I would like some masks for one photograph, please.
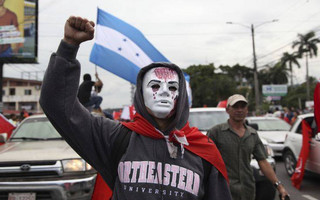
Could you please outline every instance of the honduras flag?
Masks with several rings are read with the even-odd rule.
[[[98,8],[96,32],[96,40],[91,52],[90,59],[91,62],[130,82],[131,83],[136,84],[136,78],[140,68],[154,62],[169,62],[144,36],[139,30],[114,16]]]

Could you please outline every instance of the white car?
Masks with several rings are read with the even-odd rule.
[[[284,147],[284,143],[287,132],[291,129],[291,125],[279,118],[275,117],[269,117],[265,116],[263,117],[247,117],[246,119],[248,124],[253,127],[256,128],[258,133],[260,137],[261,138],[265,139],[273,150],[275,156],[282,156],[282,152]]]
[[[286,170],[290,177],[294,172],[299,155],[301,150],[303,137],[302,132],[302,120],[306,120],[313,128],[315,124],[314,119],[314,114],[312,113],[307,114],[299,115],[297,119],[288,133],[287,131],[287,136],[284,144],[283,157]],[[308,159],[305,166],[305,170],[307,170],[315,173],[320,174],[320,133],[316,133],[318,134],[313,134],[310,144],[310,150]]]
[[[229,116],[224,108],[218,108],[213,107],[209,108],[190,108],[189,119],[190,127],[197,127],[202,133],[206,134],[208,130],[214,126],[219,124],[224,123],[229,119]],[[274,199],[275,195],[275,189],[272,183],[265,177],[261,171],[257,161],[254,159],[252,159],[250,164],[253,170],[253,174],[256,182],[256,200],[269,199]],[[273,152],[268,143],[268,142],[261,138],[266,150],[268,156],[267,160],[275,171],[275,161],[273,157]]]

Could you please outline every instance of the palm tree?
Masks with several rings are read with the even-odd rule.
[[[318,38],[315,38],[315,32],[313,31],[310,32],[304,35],[300,34],[298,34],[298,40],[293,42],[292,48],[296,48],[294,47],[298,46],[298,52],[301,56],[305,55],[306,59],[306,78],[307,96],[307,100],[309,100],[310,96],[309,76],[308,61],[308,57],[312,58],[312,56],[317,56],[317,52],[318,50],[317,45],[320,41]]]
[[[288,82],[288,70],[285,66],[280,63],[282,62],[278,62],[273,66],[268,66],[268,67],[264,69],[259,71],[259,78],[261,85],[266,84],[287,84]]]
[[[292,70],[293,68],[293,64],[297,65],[298,68],[300,68],[300,65],[298,61],[297,62],[297,58],[301,58],[299,54],[297,53],[296,52],[291,54],[287,52],[286,52],[284,53],[283,54],[283,55],[281,59],[281,64],[282,66],[286,66],[287,62],[289,64],[290,76],[291,81],[290,82],[292,88],[293,84],[293,74]]]

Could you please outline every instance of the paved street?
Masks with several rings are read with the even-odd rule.
[[[289,192],[291,200],[320,200],[320,175],[311,174],[309,173],[305,173],[305,174],[300,190],[297,189],[292,186],[291,181],[285,170],[284,164],[282,160],[280,159],[276,159],[277,164],[276,167],[276,172],[279,179],[284,183],[286,188]],[[275,200],[279,200],[278,194],[275,199]]]

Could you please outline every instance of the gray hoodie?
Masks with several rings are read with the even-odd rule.
[[[176,159],[170,157],[165,139],[153,139],[131,132],[130,140],[126,151],[122,156],[118,165],[118,173],[112,173],[112,154],[115,142],[119,133],[124,131],[123,125],[115,121],[106,118],[93,116],[79,103],[77,95],[80,73],[80,65],[76,58],[78,47],[70,45],[62,41],[56,53],[52,54],[43,82],[40,99],[40,103],[45,113],[53,125],[75,151],[99,172],[107,183],[114,190],[112,199],[133,200],[147,199],[152,200],[161,199],[184,200],[202,199],[211,200],[227,200],[231,199],[229,188],[225,179],[217,169],[210,165],[211,168],[208,177],[204,178],[204,166],[201,158],[189,151],[185,151],[184,156],[179,155]],[[137,81],[137,89],[134,100],[135,110],[157,128],[157,124],[146,110],[143,99],[141,86],[143,76],[150,68],[162,66],[171,68],[177,71],[180,79],[179,96],[176,107],[176,112],[171,118],[171,122],[167,129],[165,135],[175,128],[180,129],[187,123],[189,112],[184,77],[180,69],[175,65],[167,63],[154,63],[140,70]]]

